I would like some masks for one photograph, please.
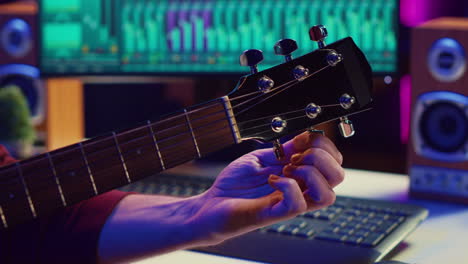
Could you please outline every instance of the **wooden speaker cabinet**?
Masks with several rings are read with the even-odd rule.
[[[411,61],[412,88],[411,105],[412,109],[410,142],[408,152],[408,160],[410,179],[410,194],[415,197],[460,202],[468,204],[468,71],[468,18],[438,18],[413,29],[412,34]]]
[[[41,131],[45,128],[44,118],[45,116],[45,90],[42,83],[39,79],[38,58],[38,30],[37,19],[38,9],[36,1],[11,1],[11,3],[0,3],[0,88],[10,85],[14,85],[20,88],[27,100],[31,112],[33,124]]]

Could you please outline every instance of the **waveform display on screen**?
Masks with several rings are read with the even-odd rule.
[[[277,40],[284,38],[291,38],[297,41],[299,48],[293,56],[299,56],[316,49],[316,44],[309,40],[308,30],[312,25],[323,24],[328,28],[329,36],[325,42],[331,42],[351,35],[367,56],[375,72],[388,73],[395,72],[397,67],[397,0],[330,0],[326,1],[308,0],[59,0],[42,0],[40,17],[41,25],[41,69],[44,74],[96,74],[117,73],[128,74],[151,73],[226,73],[248,72],[238,64],[239,55],[245,50],[253,48],[263,50],[265,58],[259,69],[279,64],[284,60],[273,53],[273,47]]]

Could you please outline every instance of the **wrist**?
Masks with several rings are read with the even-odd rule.
[[[119,262],[123,261],[127,262],[153,255],[162,254],[171,251],[204,245],[208,239],[200,225],[198,213],[203,203],[203,198],[199,196],[183,198],[165,196],[143,195],[136,195],[126,196],[116,207],[101,231],[98,248],[100,259],[103,262]]]

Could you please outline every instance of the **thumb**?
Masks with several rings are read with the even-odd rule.
[[[269,184],[275,189],[282,193],[282,198],[275,204],[270,208],[269,216],[274,217],[272,218],[281,217],[294,216],[305,211],[307,208],[307,204],[305,200],[301,190],[297,182],[293,179],[284,177],[280,177],[276,175],[271,174],[268,180]]]
[[[283,159],[279,163],[284,165],[290,162],[292,155],[296,153],[300,153],[306,150],[312,146],[316,135],[312,135],[308,132],[304,132],[294,137],[294,138],[283,144],[284,153],[285,155]],[[266,149],[262,149],[254,151],[253,154],[258,157],[263,164],[277,164],[278,161],[274,153],[271,148]]]

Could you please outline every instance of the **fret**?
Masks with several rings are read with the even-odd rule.
[[[98,194],[93,185],[92,179],[81,150],[80,144],[76,144],[51,152],[50,155],[50,159],[53,165],[54,171],[62,191],[66,204],[69,205],[74,204],[80,201],[91,197]]]
[[[2,221],[3,226],[5,229],[8,228],[8,224],[6,220],[5,215],[4,215],[2,207],[0,205],[0,217]]]
[[[160,162],[160,157],[153,141],[153,138],[147,125],[143,127],[124,132],[117,135],[118,140],[120,143],[121,152],[126,163],[127,168],[134,181],[152,175],[165,169]]]
[[[200,110],[191,112],[190,116],[195,137],[202,155],[218,150],[224,147],[235,143],[235,139],[233,136],[231,126],[225,110],[225,106],[223,100],[216,100]]]
[[[184,109],[186,119],[193,141],[194,144],[197,151],[198,157],[201,158],[201,155],[200,150],[198,146],[198,144],[196,140],[192,126],[190,122],[190,118],[186,109]]]
[[[66,203],[62,188],[60,184],[60,182],[57,176],[57,174],[52,160],[51,157],[50,153],[47,153],[47,157],[49,161],[51,170],[52,170],[53,175],[55,179],[56,184],[59,191],[62,202],[64,207],[68,206],[67,205],[67,203]]]
[[[51,213],[59,208],[63,208],[64,206],[63,200],[54,175],[48,156],[50,154],[42,154],[31,159],[21,162],[21,175],[28,190],[28,193],[33,203],[37,215],[43,215]]]
[[[21,167],[19,163],[16,163],[16,167],[22,183],[29,205],[33,218],[37,218],[37,216],[35,208],[32,202],[32,200],[30,194],[23,176],[22,173]]]
[[[228,97],[229,96],[225,96],[220,99],[222,100],[224,104],[223,105],[231,127],[234,140],[235,143],[238,144],[242,141],[241,139],[240,132],[237,125],[237,122],[234,115],[233,111],[232,106]]]
[[[90,168],[88,160],[85,154],[82,142],[80,142],[79,145],[83,159],[85,163],[89,176],[90,179],[92,184],[95,195],[98,195],[98,191],[96,185],[93,174],[92,173],[91,168]]]
[[[153,142],[157,152],[158,157],[162,170],[164,170],[166,169],[161,153],[158,145],[156,136],[154,131],[153,130],[152,126],[150,121],[148,119],[147,123],[152,137]]]
[[[189,161],[198,156],[195,148],[193,144],[193,140],[188,126],[186,120],[185,115],[177,115],[159,122],[153,123],[151,126],[156,136],[161,155],[164,161],[165,168],[168,169]]]
[[[131,183],[131,180],[128,171],[127,166],[125,162],[123,155],[122,157],[122,152],[119,146],[119,143],[115,132],[112,132],[115,143],[116,146],[119,153],[119,156],[123,166],[128,183]]]
[[[20,178],[18,169],[17,168],[17,164],[12,164],[1,168],[0,175],[0,204],[5,221],[9,226],[27,221],[33,219],[34,217],[30,209],[30,205],[25,191],[24,186]]]
[[[95,184],[100,193],[105,192],[124,185],[128,184],[128,178],[122,162],[120,153],[115,142],[115,137],[111,135],[109,136],[105,136],[91,140],[82,143],[84,155],[86,157],[87,163],[92,173]]]

